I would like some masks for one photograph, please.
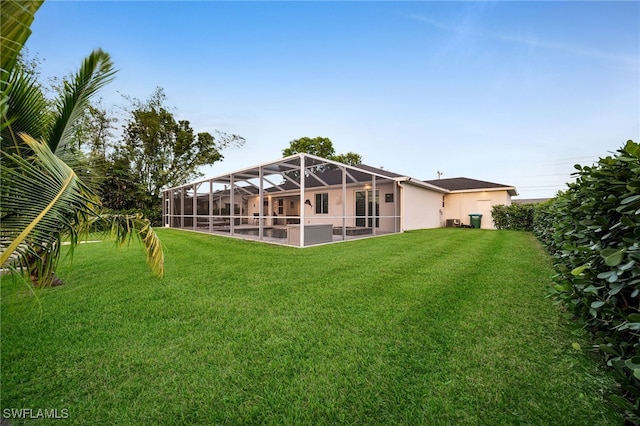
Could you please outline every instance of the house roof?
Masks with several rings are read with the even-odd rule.
[[[443,193],[462,191],[507,190],[512,195],[517,195],[515,187],[511,186],[465,178],[429,180],[424,181],[412,178],[406,175],[395,173],[385,169],[362,164],[351,166],[305,153],[300,153],[274,161],[258,165],[213,178],[209,178],[165,190],[169,191],[183,187],[191,187],[196,188],[204,182],[211,182],[213,189],[213,184],[224,185],[224,189],[218,189],[217,191],[227,190],[227,186],[232,184],[246,194],[258,194],[260,189],[256,181],[262,177],[266,183],[263,190],[270,193],[296,190],[300,188],[300,168],[304,161],[305,171],[304,188],[314,188],[339,185],[343,182],[343,168],[346,175],[345,183],[349,184],[370,182],[374,179],[378,182],[389,180],[394,180],[400,183],[412,185]]]
[[[363,170],[375,173],[382,175],[387,176],[390,178],[397,178],[406,177],[406,175],[398,174],[382,168],[378,168],[374,167],[364,164],[358,164],[356,167]]]
[[[376,176],[376,180],[384,179],[384,177],[392,179],[403,176],[397,174],[365,165],[361,164],[348,169],[347,183],[355,183],[353,182],[364,183],[371,182],[373,177]],[[305,188],[311,188],[338,185],[342,184],[342,169],[331,168],[327,170],[314,171],[305,177]],[[278,185],[285,190],[294,190],[298,188],[298,185],[292,181],[287,180]],[[378,176],[370,174],[366,172],[376,173]],[[272,188],[268,191],[275,191],[277,188]]]
[[[429,183],[417,179],[413,179],[409,176],[397,173],[384,169],[370,166],[366,164],[359,164],[353,167],[355,167],[366,172],[374,173],[378,176],[383,176],[391,180],[395,180],[428,189],[432,191],[447,193],[449,190],[440,186],[436,186]],[[371,182],[371,176],[370,174],[357,171],[352,171],[352,176],[361,183]],[[340,178],[338,178],[338,183],[340,183]]]
[[[363,164],[353,166],[349,166],[346,170],[347,175],[346,182],[348,184],[356,183],[361,184],[371,183],[374,177],[378,183],[387,179],[392,180],[405,178],[409,179],[408,177],[379,168],[377,168]],[[309,170],[304,180],[306,189],[312,189],[330,186],[337,186],[342,184],[343,174],[342,169],[330,167],[319,170]],[[283,177],[288,172],[280,172],[282,178],[277,181],[275,186],[264,187],[264,191],[268,193],[276,193],[284,191],[294,191],[299,189],[299,172],[293,170],[293,174],[289,174],[289,180]],[[246,194],[258,195],[259,191],[259,186],[243,186],[242,191]],[[416,179],[412,183],[441,192],[448,192],[440,187],[435,188]],[[243,171],[235,175],[242,175],[247,172]],[[226,175],[223,178],[225,182],[229,181]],[[226,192],[227,189],[216,191],[217,192]],[[326,167],[326,164],[320,167]]]
[[[206,182],[211,182],[224,185],[229,185],[233,182],[236,186],[242,182],[249,183],[248,187],[243,187],[247,193],[251,191],[249,187],[259,188],[254,182],[262,177],[269,185],[265,189],[273,187],[280,191],[299,187],[300,181],[300,168],[304,161],[305,173],[305,187],[325,186],[338,184],[342,182],[342,175],[341,168],[345,168],[347,175],[347,183],[371,181],[375,175],[376,180],[381,179],[390,179],[391,173],[386,171],[381,175],[372,170],[383,170],[370,167],[369,170],[360,169],[356,166],[351,166],[306,153],[299,153],[273,161],[252,166],[244,169],[214,177],[198,180],[187,184],[165,189],[169,191],[185,187],[196,186]],[[274,181],[279,176],[286,180],[279,184]]]
[[[428,180],[423,181],[426,183],[446,189],[453,192],[456,191],[492,190],[507,190],[512,195],[517,195],[515,187],[508,185],[473,179],[462,177],[457,177],[455,178]]]

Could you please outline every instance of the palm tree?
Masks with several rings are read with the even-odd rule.
[[[147,263],[157,275],[163,276],[163,254],[161,244],[149,222],[140,215],[102,215],[100,200],[64,160],[71,158],[67,145],[72,139],[74,125],[88,105],[92,95],[113,79],[115,71],[109,55],[101,50],[95,50],[83,62],[79,70],[64,86],[63,92],[51,110],[34,77],[24,72],[17,59],[21,49],[30,34],[30,25],[43,0],[12,0],[1,3],[1,29],[0,48],[2,52],[0,87],[1,91],[0,110],[2,117],[0,128],[0,143],[2,159],[0,166],[0,265],[27,271],[36,286],[46,286],[52,283],[59,258],[62,239],[69,239],[72,248],[91,230],[99,227],[116,236],[116,242],[122,244],[135,236],[140,238],[147,251]]]

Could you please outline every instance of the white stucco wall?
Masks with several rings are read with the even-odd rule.
[[[304,210],[304,221],[308,224],[331,224],[337,227],[342,226],[343,208],[343,192],[341,187],[322,187],[307,190],[301,202],[297,194],[282,195],[276,194],[269,196],[269,208],[265,207],[264,216],[273,215],[278,209],[278,199],[284,198],[284,216],[299,216],[299,207],[301,203]],[[376,229],[382,232],[400,232],[399,228],[394,217],[396,215],[394,206],[397,202],[386,202],[386,194],[393,194],[393,182],[387,182],[376,185],[376,190],[379,195],[379,225]],[[372,184],[365,185],[349,185],[346,189],[346,226],[351,227],[356,226],[355,209],[355,194],[359,191],[372,191]],[[328,193],[328,213],[316,213],[316,197],[317,193]],[[251,196],[248,202],[248,214],[251,218],[259,210],[258,196]],[[278,214],[278,224],[284,224],[283,215]],[[311,206],[303,203],[306,199],[310,200]],[[268,219],[266,225],[272,225]],[[393,199],[397,200],[398,195]]]
[[[430,190],[419,186],[413,185],[407,182],[402,184],[402,200],[401,209],[403,209],[403,216],[402,230],[409,230],[431,228],[436,228],[441,226],[442,216],[442,193]]]
[[[501,204],[506,205],[511,205],[511,197],[506,190],[498,191],[459,192],[457,192],[445,195],[444,219],[460,219],[462,224],[469,225],[470,221],[469,214],[482,214],[481,225],[481,229],[495,229],[491,215],[491,210],[492,206]]]
[[[312,206],[305,205],[305,223],[330,223],[337,227],[342,226],[343,206],[343,195],[342,188],[319,188],[307,191],[305,198],[311,200]],[[394,202],[385,202],[385,194],[393,194],[393,184],[390,182],[376,185],[376,190],[379,195],[379,225],[377,229],[382,232],[394,232],[395,229],[393,216],[395,215]],[[356,192],[361,191],[372,191],[371,185],[363,186],[349,186],[346,190],[346,226],[351,227],[356,226]],[[316,214],[315,198],[317,193],[328,193],[328,205],[329,209],[327,214]]]
[[[379,183],[376,187],[379,194],[380,213],[378,230],[382,232],[399,232],[403,230],[444,227],[447,219],[459,219],[463,225],[470,225],[469,214],[482,214],[481,229],[495,229],[491,215],[491,207],[498,204],[511,205],[511,197],[506,190],[488,191],[462,191],[445,194],[406,182],[394,193],[393,182]],[[309,199],[313,206],[304,205],[305,223],[312,224],[327,223],[337,227],[342,226],[343,206],[343,195],[341,186],[332,188],[316,188],[308,190],[302,201]],[[273,194],[267,197],[269,206],[264,208],[264,216],[270,216],[278,211],[278,199],[283,199],[283,214],[278,213],[276,222],[280,225],[286,224],[283,216],[298,217],[300,205],[299,195],[294,193],[284,194]],[[346,226],[355,227],[355,192],[371,190],[371,184],[367,185],[349,185],[346,190]],[[259,203],[256,196],[250,196],[243,204],[242,197],[236,195],[233,202],[243,208],[243,223],[253,224],[253,215],[259,211]],[[329,193],[329,214],[315,214],[315,193]],[[208,215],[209,200],[207,195],[200,194],[198,201],[198,214]],[[217,206],[230,202],[229,196],[214,196],[213,205],[217,207],[212,214],[218,214]],[[192,214],[192,202],[186,201],[184,214],[188,216]],[[393,195],[395,202],[386,202],[386,194]],[[402,210],[402,224],[395,216]],[[272,225],[274,220],[266,219],[264,225]],[[193,222],[189,218],[187,227]]]

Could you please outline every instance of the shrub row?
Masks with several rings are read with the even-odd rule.
[[[511,205],[494,205],[491,212],[494,224],[497,229],[528,231],[533,231],[533,220],[535,205],[533,204],[513,204]]]
[[[640,425],[640,174],[640,144],[629,141],[613,156],[609,156],[588,167],[576,166],[575,182],[568,184],[568,189],[553,199],[536,207],[533,213],[533,231],[553,256],[557,273],[551,296],[562,303],[593,333],[595,345],[603,354],[606,364],[612,368],[622,394],[611,396],[612,401],[625,410],[628,421]]]

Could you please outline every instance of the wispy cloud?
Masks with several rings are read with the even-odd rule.
[[[638,67],[640,63],[640,57],[623,54],[593,49],[544,39],[532,36],[525,36],[479,30],[477,26],[473,26],[468,24],[462,24],[458,25],[445,23],[422,15],[416,15],[400,14],[405,18],[430,25],[435,28],[462,36],[468,36],[502,41],[506,42],[519,44],[527,47],[560,51],[568,54],[593,58],[608,61],[614,61],[633,66]]]

